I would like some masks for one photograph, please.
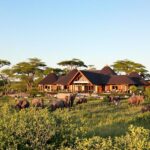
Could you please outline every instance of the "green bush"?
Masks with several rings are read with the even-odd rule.
[[[108,138],[103,138],[96,136],[93,137],[88,139],[87,138],[80,140],[78,139],[75,144],[74,147],[62,148],[62,150],[64,149],[68,150],[70,149],[75,150],[73,149],[80,150],[150,150],[150,131],[145,129],[141,127],[135,127],[131,125],[128,130],[127,134],[124,136],[119,137],[115,137],[114,139],[110,137]]]
[[[142,127],[135,127],[131,125],[129,128],[129,129],[128,133],[124,136],[120,137],[116,137],[115,140],[114,148],[118,149],[118,150],[122,149],[125,150],[123,149],[136,150],[150,150],[150,131],[145,129]]]
[[[54,120],[46,109],[41,110],[31,109],[25,109],[18,112],[13,109],[10,109],[7,104],[1,109],[0,132],[0,148],[3,149],[40,149],[47,148],[50,146],[47,141],[50,141],[52,137],[55,133],[55,122]]]
[[[146,88],[144,93],[146,97],[148,102],[150,102],[150,88]]]
[[[34,88],[31,90],[27,92],[29,93],[31,97],[42,96],[46,95],[44,93],[39,91],[37,88]]]
[[[96,136],[94,136],[94,137],[87,139],[83,139],[81,142],[80,140],[76,142],[76,146],[75,149],[78,150],[102,150],[100,149],[105,150],[111,150],[113,147],[112,143],[112,139],[110,138],[105,138],[107,139]]]
[[[55,111],[53,115],[55,119],[57,126],[56,134],[55,135],[53,140],[55,144],[56,148],[55,146],[56,150],[59,147],[70,146],[74,145],[77,138],[81,139],[86,137],[86,134],[88,130],[86,126],[86,121],[82,118],[74,118],[68,109],[66,109],[62,114],[62,111],[60,110]]]
[[[137,87],[133,85],[134,86],[130,86],[130,90],[132,93],[136,93],[138,89]]]

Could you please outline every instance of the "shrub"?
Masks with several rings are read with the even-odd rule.
[[[141,127],[135,127],[132,125],[131,125],[128,130],[127,134],[123,136],[119,137],[115,137],[114,139],[109,137],[110,138],[102,138],[98,136],[94,136],[94,137],[87,139],[87,138],[80,140],[82,139],[77,139],[75,144],[74,147],[63,147],[60,149],[65,150],[63,149],[70,150],[75,150],[73,149],[80,150],[149,150],[150,148],[150,131],[145,129]]]
[[[148,101],[150,101],[150,88],[146,88],[144,93],[146,96]]]
[[[41,110],[31,109],[22,110],[18,112],[10,109],[6,104],[1,110],[2,110],[1,114],[0,127],[0,148],[5,149],[38,149],[47,148],[50,146],[46,143],[51,140],[52,137],[55,133],[55,122],[54,120],[46,109]]]
[[[135,127],[131,125],[129,128],[129,129],[128,133],[124,136],[120,137],[116,137],[115,140],[114,148],[119,149],[117,150],[122,149],[126,149],[133,150],[131,149],[138,150],[146,150],[150,149],[150,131],[145,129],[142,127]]]
[[[81,139],[86,137],[87,129],[85,120],[82,118],[74,118],[69,110],[66,109],[66,110],[62,112],[64,113],[60,113],[63,111],[59,110],[55,111],[55,113],[53,114],[57,124],[57,128],[56,133],[53,139],[54,144],[55,142],[56,150],[59,147],[73,146],[74,145],[77,138]]]
[[[138,89],[137,87],[133,85],[134,86],[130,86],[130,90],[132,93],[136,93]]]
[[[34,88],[29,91],[27,92],[29,93],[31,97],[42,96],[46,95],[45,94],[44,92],[40,92],[37,88]]]
[[[77,145],[75,149],[78,150],[102,150],[100,149],[105,150],[111,150],[113,147],[112,143],[112,139],[110,138],[103,138],[96,136],[93,137],[88,139],[84,139],[81,141],[77,141],[76,144]]]

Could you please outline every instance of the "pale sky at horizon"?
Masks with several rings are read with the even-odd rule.
[[[75,58],[78,58],[82,60],[88,65],[94,65],[100,70],[105,64],[111,65],[115,60],[128,59],[140,63],[146,66],[150,72],[150,59],[149,61],[150,53],[150,0],[81,0],[9,0],[0,0],[0,51],[1,55],[0,59],[6,59],[10,61],[14,64],[32,57],[36,57],[42,59],[48,65],[55,68],[57,63],[63,60]]]

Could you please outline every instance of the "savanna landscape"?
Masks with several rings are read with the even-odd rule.
[[[0,0],[0,150],[150,150],[150,0]]]
[[[130,93],[119,93],[119,91],[114,91],[107,93],[96,94],[91,92],[89,93],[69,93],[65,91],[46,92],[46,91],[41,92],[38,88],[37,84],[43,73],[38,65],[42,66],[40,59],[29,59],[33,63],[22,62],[8,69],[3,69],[1,76],[3,77],[1,81],[0,114],[1,118],[0,123],[0,145],[1,149],[40,149],[81,150],[101,149],[104,150],[118,150],[122,149],[149,150],[150,148],[150,93],[150,87],[145,88],[133,86],[130,87]],[[1,61],[2,66],[9,65],[8,61]],[[62,95],[70,94],[70,99],[63,97]],[[13,76],[14,79],[19,78],[19,81],[11,80]],[[52,69],[49,69],[44,71],[49,73]],[[141,99],[135,99],[136,95]],[[146,77],[148,76],[146,70]],[[73,67],[72,63],[70,67]],[[59,69],[53,69],[54,71]],[[32,73],[34,69],[35,73]],[[71,102],[71,96],[73,97]]]
[[[67,149],[75,149],[79,150],[102,149],[106,150],[113,149],[137,149],[150,150],[150,112],[141,113],[142,105],[150,102],[147,100],[141,105],[137,106],[129,106],[126,99],[120,101],[120,104],[117,106],[108,102],[107,99],[102,100],[93,98],[89,98],[87,103],[84,103],[79,105],[75,105],[71,108],[58,109],[52,112],[48,106],[49,102],[45,100],[45,108],[38,108],[32,107],[20,110],[13,109],[14,104],[15,100],[4,96],[1,100],[1,105],[0,114],[1,118],[0,123],[0,145],[1,149]]]

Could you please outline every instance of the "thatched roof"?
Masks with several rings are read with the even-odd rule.
[[[75,69],[71,71],[67,74],[68,75],[63,76],[56,81],[55,84],[66,85],[70,84],[69,83],[69,81],[70,83],[73,78],[78,72],[78,71],[79,70]]]
[[[97,85],[105,85],[109,79],[110,77],[107,75],[102,74],[90,71],[89,71],[84,70],[80,71],[92,84]]]
[[[108,66],[104,66],[106,67],[102,68],[101,72],[100,70],[99,73],[107,75],[116,75],[116,74],[113,69],[112,69]]]
[[[120,85],[125,84],[132,85],[136,84],[132,79],[125,75],[113,75],[115,76],[111,76],[111,77],[107,83],[109,85]]]
[[[129,75],[129,77],[133,77],[140,78],[142,77],[136,72],[131,72]]]
[[[39,84],[45,85],[48,84],[52,84],[58,80],[58,76],[54,73],[51,73],[47,75],[44,79],[39,82]]]
[[[96,71],[98,72],[86,70],[77,71],[79,70],[75,69],[69,72],[67,75],[58,77],[56,74],[52,73],[50,74],[39,83],[40,84],[52,84],[63,85],[67,85],[71,84],[71,83],[78,74],[80,74],[84,75],[91,84],[96,85],[124,85],[122,84],[131,85],[146,85],[147,83],[140,75],[134,72],[129,75],[116,75],[116,74],[109,66],[105,66],[101,71]]]
[[[133,72],[129,74],[129,76],[136,84],[137,85],[147,85],[147,83],[137,72]]]

